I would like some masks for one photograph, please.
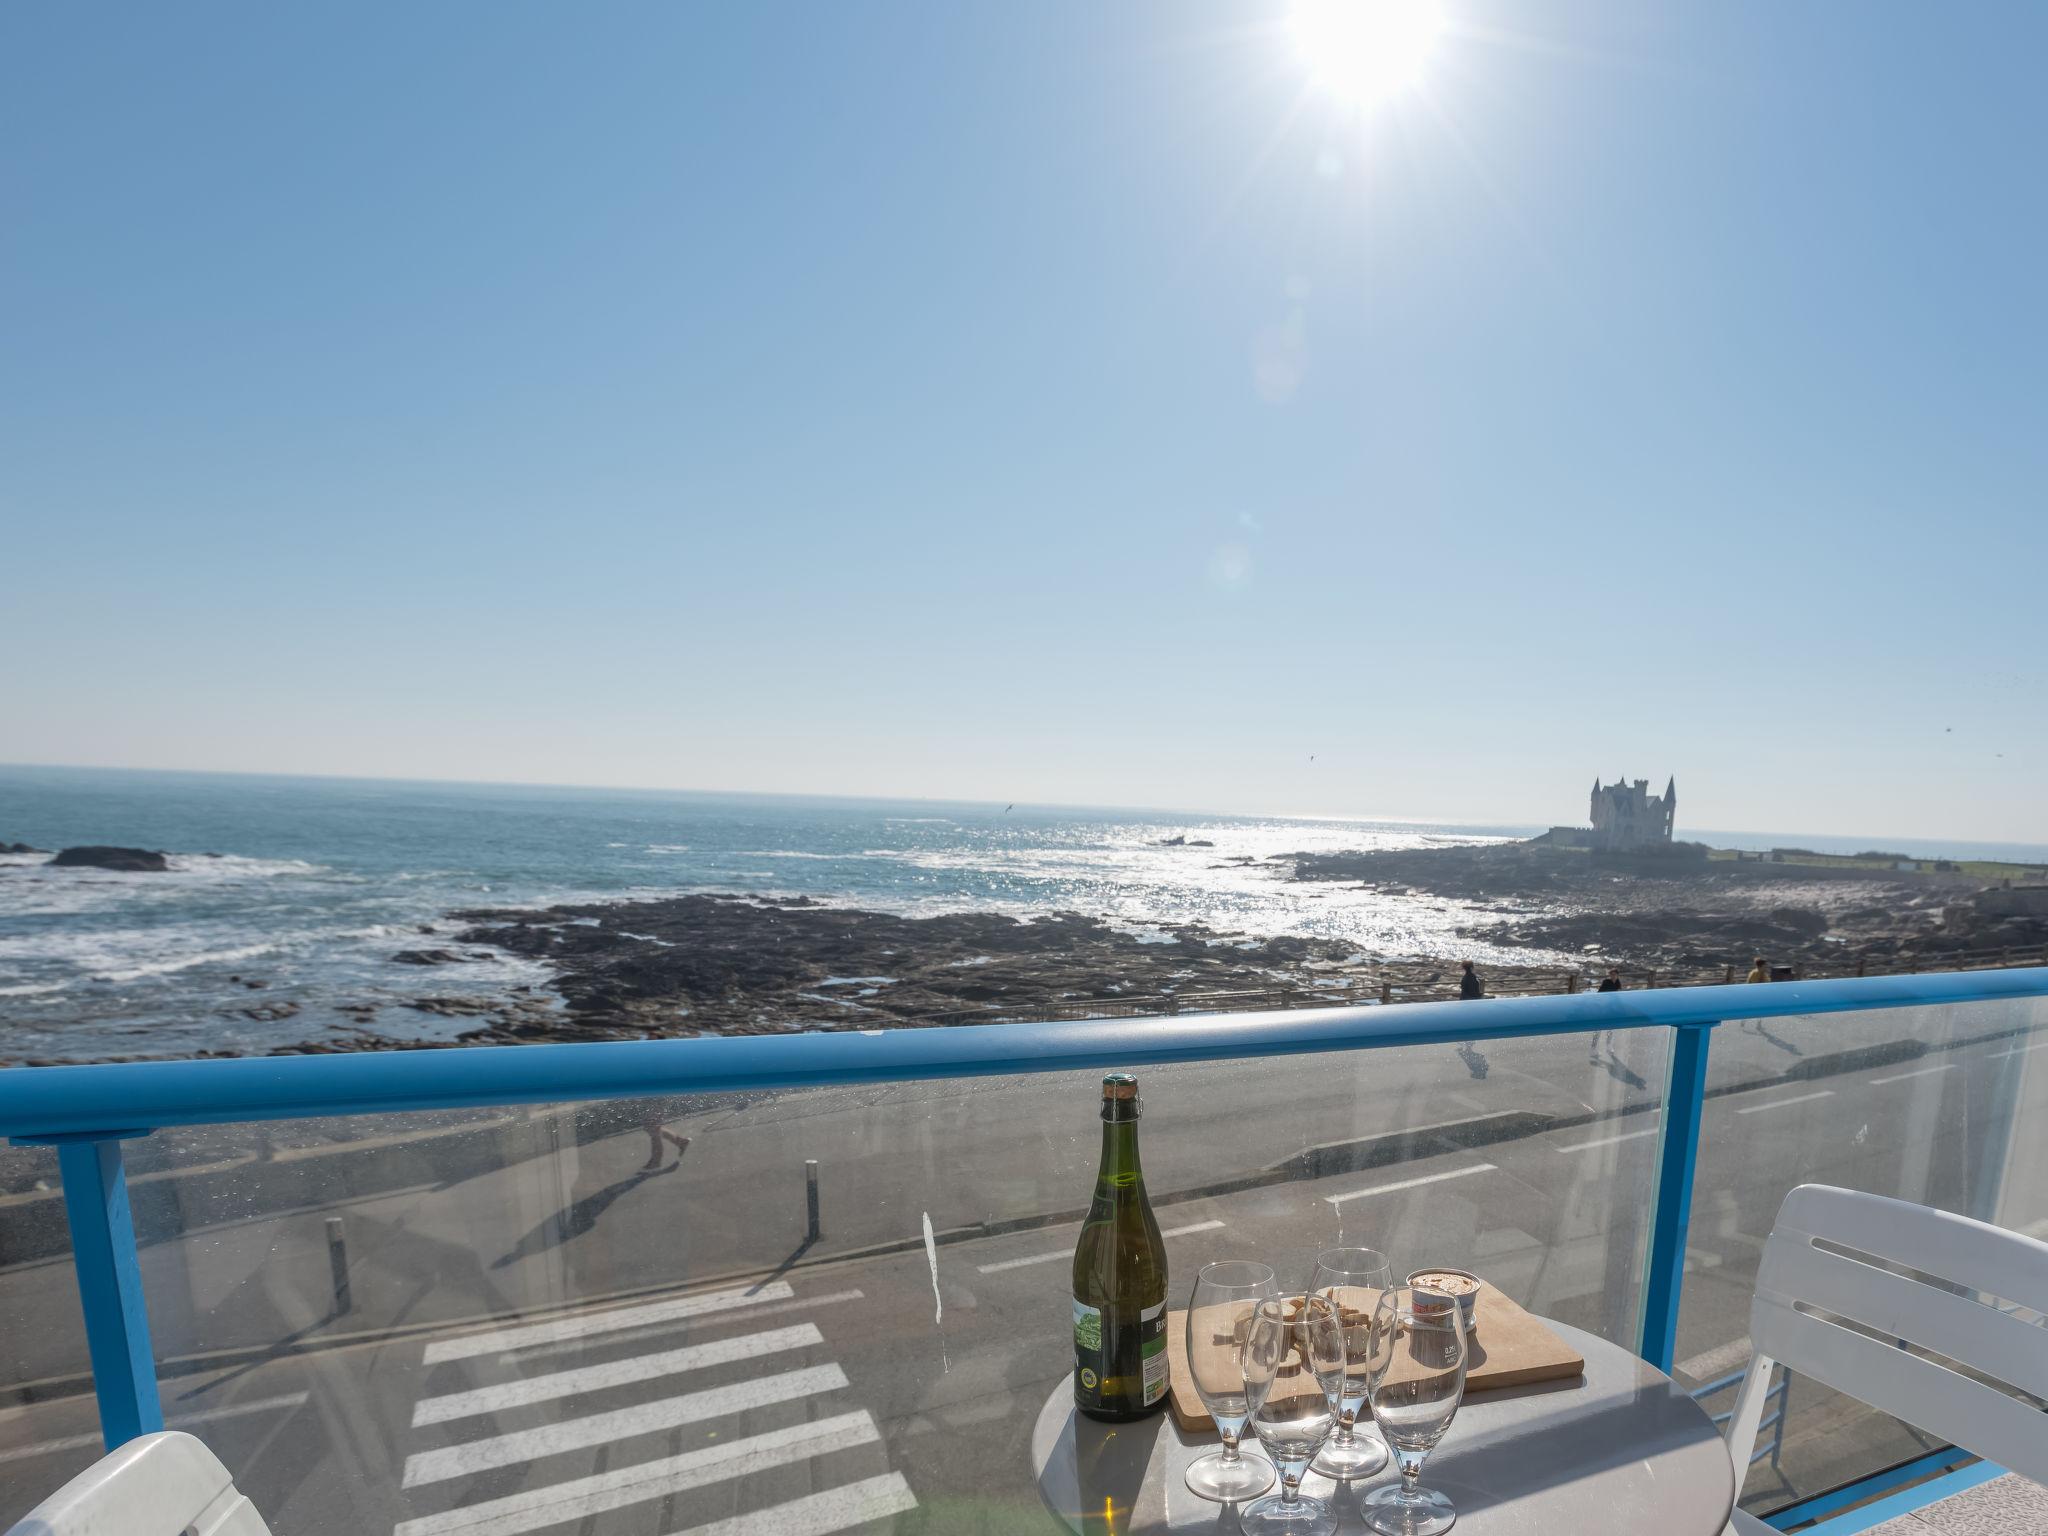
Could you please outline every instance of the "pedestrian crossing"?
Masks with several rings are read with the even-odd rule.
[[[584,1536],[826,1536],[881,1529],[919,1503],[901,1472],[871,1470],[887,1451],[873,1415],[830,1400],[853,1386],[840,1364],[803,1356],[829,1347],[817,1320],[790,1316],[862,1298],[858,1289],[801,1297],[783,1281],[442,1338],[426,1346],[421,1361],[424,1384],[458,1388],[429,1392],[413,1402],[401,1484],[412,1513],[394,1525],[392,1536],[524,1536],[552,1529]],[[570,1352],[594,1358],[569,1364]]]

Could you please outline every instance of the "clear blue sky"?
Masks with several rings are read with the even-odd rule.
[[[2048,840],[2048,92],[2048,5],[1446,3],[1449,22],[1417,89],[1362,121],[1307,77],[1280,4],[442,4],[11,5],[0,11],[0,760],[887,794],[1532,821],[1578,817],[1593,774],[1680,778],[1682,825]]]

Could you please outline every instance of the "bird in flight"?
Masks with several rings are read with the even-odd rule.
[[[1014,809],[1014,802],[1006,805],[1005,810],[1005,814],[1007,814]]]

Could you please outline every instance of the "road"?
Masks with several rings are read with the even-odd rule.
[[[412,1187],[168,1237],[144,1250],[169,1416],[212,1443],[283,1536],[522,1536],[822,1536],[856,1530],[1004,1535],[1047,1529],[1022,1457],[1030,1419],[1069,1369],[1064,1298],[1073,1224],[1003,1225],[1084,1202],[1096,1155],[1091,1082],[1063,1076],[797,1094],[688,1110],[673,1123],[693,1141],[678,1165],[641,1175],[645,1134],[617,1129],[485,1176]],[[1632,1339],[1639,1258],[1654,1179],[1661,1041],[1642,1034],[1591,1049],[1586,1037],[1146,1070],[1145,1154],[1178,1291],[1213,1256],[1264,1256],[1299,1284],[1315,1247],[1343,1240],[1381,1246],[1400,1264],[1467,1264],[1535,1310],[1622,1340]],[[1780,1198],[1798,1181],[1840,1182],[2048,1230],[2048,1031],[2042,1004],[2002,1005],[1720,1029],[1695,1204],[1679,1355],[1690,1380],[1741,1369],[1754,1265]],[[1824,1486],[1917,1450],[1910,1432],[1795,1381],[1782,1469],[1751,1476],[1753,1498]],[[0,1410],[0,1517],[11,1521],[98,1450],[91,1399],[74,1394]],[[15,1353],[58,1389],[80,1357],[67,1267],[53,1262],[0,1272],[0,1306]],[[353,1307],[334,1318],[323,1228],[328,1210],[346,1217]],[[803,1245],[801,1162],[815,1154],[825,1166],[824,1238]],[[1850,1053],[1887,1040],[1907,1043],[1869,1066]]]

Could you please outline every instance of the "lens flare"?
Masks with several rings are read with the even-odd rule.
[[[1374,109],[1418,85],[1445,27],[1439,0],[1293,0],[1289,23],[1298,52],[1319,86],[1360,109]]]

